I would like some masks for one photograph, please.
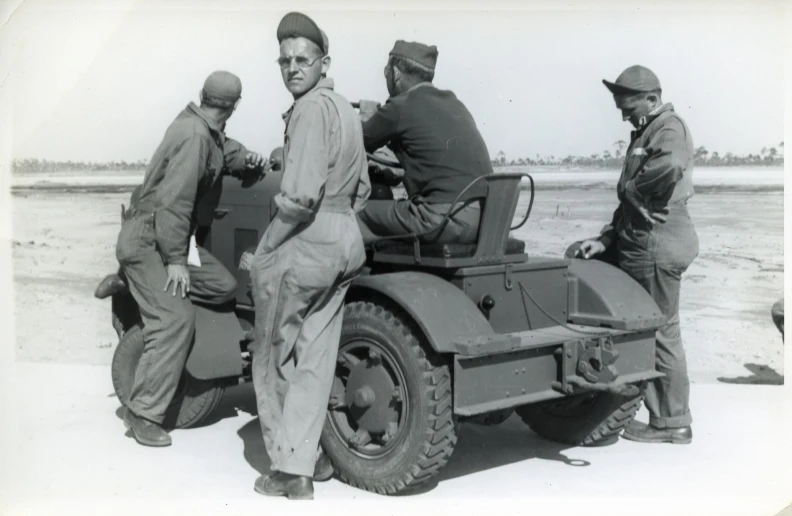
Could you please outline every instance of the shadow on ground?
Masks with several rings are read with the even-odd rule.
[[[765,365],[748,363],[743,366],[753,375],[732,378],[718,377],[718,381],[723,383],[734,384],[767,385],[784,385],[784,376],[780,374],[770,367]]]
[[[448,463],[432,481],[418,489],[403,494],[403,496],[422,494],[432,490],[441,482],[471,474],[527,460],[540,460],[558,461],[573,467],[585,467],[591,465],[588,461],[574,458],[574,448],[541,439],[528,429],[517,416],[513,416],[502,424],[495,426],[484,426],[472,423],[462,424],[459,431],[457,445]],[[244,458],[260,474],[270,473],[270,461],[263,443],[258,418],[250,420],[237,432],[244,444]],[[217,410],[235,414],[237,409],[255,416],[255,401],[252,390],[248,392],[235,388]]]

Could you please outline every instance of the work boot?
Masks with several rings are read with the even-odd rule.
[[[628,426],[621,436],[629,440],[646,443],[659,443],[690,444],[692,441],[692,430],[690,426],[679,428],[670,428],[660,429],[644,423],[633,421]]]
[[[313,481],[326,481],[333,477],[334,469],[332,464],[329,459],[324,453],[320,453],[318,460],[316,461],[315,468],[313,476]]]
[[[127,408],[124,417],[124,423],[126,428],[131,431],[135,439],[139,444],[148,446],[159,447],[168,446],[172,444],[171,438],[160,425],[137,415]]]
[[[277,472],[272,475],[264,475],[260,477],[255,481],[254,488],[257,493],[269,496],[285,496],[290,500],[312,500],[314,492],[312,479],[309,477],[289,474],[281,472]]]

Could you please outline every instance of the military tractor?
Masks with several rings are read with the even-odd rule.
[[[475,245],[433,244],[421,235],[381,239],[368,250],[366,271],[354,281],[347,296],[336,371],[321,441],[340,481],[385,495],[409,491],[431,480],[447,462],[454,449],[460,424],[469,421],[494,425],[515,412],[533,432],[546,439],[575,446],[612,442],[640,409],[645,382],[663,375],[655,370],[655,332],[664,319],[649,294],[624,272],[602,261],[527,256],[524,242],[510,237],[510,232],[528,221],[534,197],[534,180],[527,174],[497,173],[476,179],[486,186],[479,235]],[[199,242],[236,275],[239,290],[227,309],[196,305],[196,336],[176,395],[168,410],[165,424],[171,428],[189,428],[203,422],[220,403],[225,387],[251,380],[249,346],[255,317],[248,270],[239,265],[256,246],[277,208],[272,199],[278,191],[282,172],[276,169],[253,181],[225,175],[201,205]],[[112,323],[120,339],[112,361],[112,380],[121,403],[126,401],[143,347],[139,312],[121,272],[107,276],[95,291],[98,298],[112,298]],[[517,225],[512,226],[521,191],[530,189],[530,203]],[[378,197],[393,198],[392,189],[372,175]],[[369,154],[369,159],[394,168],[400,165]]]

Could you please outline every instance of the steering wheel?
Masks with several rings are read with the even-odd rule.
[[[391,160],[377,156],[375,154],[366,152],[366,155],[369,160],[384,166],[392,168],[402,168],[402,164],[397,161]],[[360,108],[359,102],[351,102],[352,107],[356,109]]]

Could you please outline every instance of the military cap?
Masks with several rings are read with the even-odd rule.
[[[242,85],[238,76],[226,71],[215,71],[206,78],[203,88],[203,92],[205,96],[218,100],[224,106],[229,106],[234,104],[241,96]]]
[[[290,12],[283,17],[277,29],[277,38],[279,43],[288,38],[297,37],[303,37],[316,44],[325,56],[329,51],[329,42],[327,36],[312,19],[302,13],[294,12]]]
[[[407,42],[403,40],[397,40],[389,55],[397,57],[411,61],[423,67],[433,71],[436,65],[438,54],[438,49],[435,45],[430,46],[416,42]]]
[[[638,65],[633,65],[624,70],[618,77],[615,82],[602,80],[606,87],[614,94],[635,93],[646,92],[661,89],[659,80],[655,74],[648,68]]]

